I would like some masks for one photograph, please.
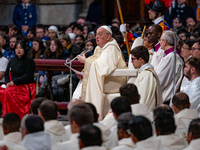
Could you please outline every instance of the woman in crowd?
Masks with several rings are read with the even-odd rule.
[[[61,34],[59,37],[59,39],[63,47],[63,54],[66,58],[70,58],[69,57],[71,53],[71,50],[72,46],[70,38],[68,34]]]
[[[34,79],[35,63],[33,59],[29,57],[27,57],[27,53],[25,43],[24,44],[22,40],[18,41],[17,42],[15,46],[15,52],[16,56],[12,59],[10,61],[8,64],[5,74],[5,80],[6,88],[1,88],[0,91],[0,99],[2,103],[3,107],[3,117],[7,112],[12,112],[17,113],[21,119],[24,115],[29,113],[30,105],[32,101],[35,97],[35,91],[36,87],[35,86]]]
[[[33,45],[31,50],[29,54],[30,57],[34,59],[39,59],[43,58],[44,50],[45,47],[44,47],[42,39],[38,37],[34,37],[32,42],[32,46]]]

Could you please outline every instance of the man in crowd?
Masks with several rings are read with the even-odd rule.
[[[124,59],[123,61],[122,53],[116,41],[112,37],[112,33],[111,29],[107,26],[102,26],[97,29],[96,40],[97,45],[98,45],[95,50],[94,55],[86,59],[85,56],[78,56],[78,60],[83,63],[85,63],[84,69],[84,73],[82,83],[82,87],[81,98],[85,100],[86,102],[90,102],[94,104],[100,116],[100,121],[104,117],[103,114],[104,94],[109,93],[115,93],[119,92],[119,90],[120,86],[126,83],[126,77],[109,77],[108,75],[116,69],[121,69],[126,68],[126,65]]]
[[[9,44],[9,49],[5,50],[5,52],[3,54],[4,57],[8,59],[13,59],[11,58],[15,57],[15,51],[14,46],[15,48],[15,43],[16,43],[18,38],[16,37],[18,36],[14,35],[10,37]]]
[[[182,91],[182,92],[186,93],[189,97],[190,103],[191,104],[190,109],[197,109],[197,110],[200,116],[200,103],[199,105],[200,97],[200,79],[200,58],[193,57],[189,59],[188,59],[185,64],[184,73],[185,77],[190,81],[192,82],[185,87],[181,87]]]
[[[163,102],[164,101],[171,99],[173,96],[173,85],[175,89],[175,91],[177,91],[180,85],[183,75],[183,66],[184,64],[180,55],[177,50],[176,57],[176,66],[175,75],[176,81],[175,79],[176,84],[174,85],[173,84],[173,75],[174,59],[174,55],[173,50],[174,52],[174,45],[177,43],[174,43],[174,32],[170,31],[164,31],[160,39],[160,41],[161,49],[164,50],[165,55],[161,60],[161,61],[157,67],[156,66],[155,70],[158,76],[160,82],[162,93]]]
[[[193,45],[191,49],[191,51],[192,57],[196,57],[200,58],[200,39],[197,39]]]
[[[139,73],[137,79],[136,77],[135,85],[137,86],[139,94],[140,94],[140,103],[142,104],[146,104],[149,109],[149,110],[153,111],[152,110],[163,102],[162,98],[162,94],[160,85],[158,77],[154,70],[152,65],[148,63],[149,59],[149,54],[147,48],[146,48],[143,46],[139,46],[132,49],[131,54],[132,63],[134,67],[134,68],[139,69]]]

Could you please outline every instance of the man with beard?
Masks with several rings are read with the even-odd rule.
[[[15,55],[14,49],[15,45],[15,44],[17,41],[17,37],[18,36],[14,35],[10,37],[9,45],[9,49],[4,52],[3,55],[4,57],[8,59],[12,59]]]
[[[190,102],[191,104],[190,109],[197,109],[197,110],[200,116],[200,86],[200,58],[193,57],[189,59],[188,59],[185,64],[184,73],[186,78],[192,82],[185,88],[181,88],[183,89],[182,92],[185,92],[189,97]]]

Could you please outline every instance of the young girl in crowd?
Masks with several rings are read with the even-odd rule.
[[[34,59],[39,59],[43,58],[44,50],[45,47],[44,47],[42,39],[37,37],[34,37],[32,43],[33,46],[29,54],[30,57]]]

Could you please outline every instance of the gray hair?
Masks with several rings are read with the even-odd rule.
[[[162,39],[167,41],[168,45],[172,46],[176,45],[175,44],[174,32],[172,31],[164,31],[163,34]]]

